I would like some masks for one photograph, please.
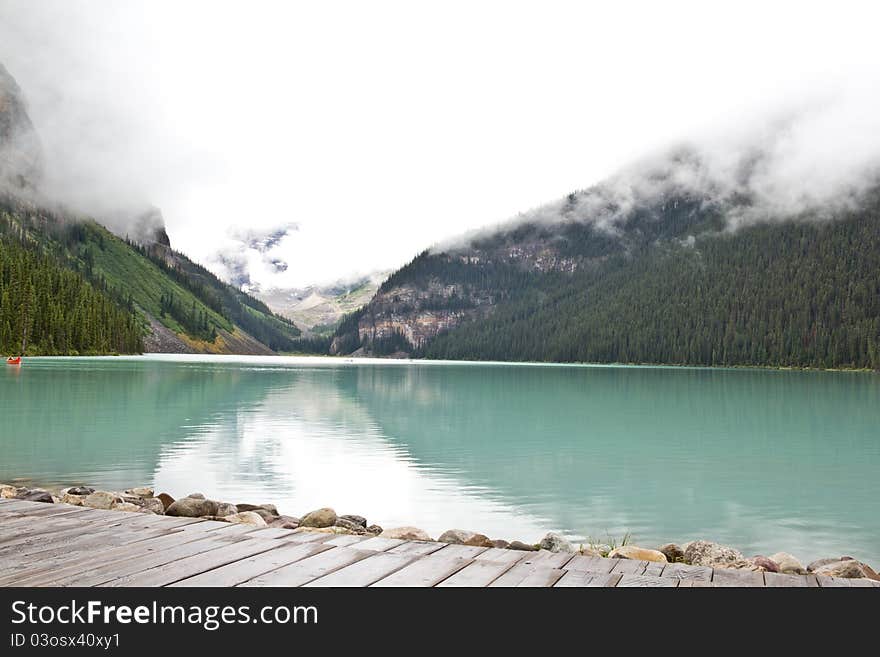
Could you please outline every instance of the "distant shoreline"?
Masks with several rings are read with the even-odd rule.
[[[464,365],[605,368],[707,370],[723,371],[728,370],[747,370],[793,372],[822,372],[876,374],[880,371],[867,368],[826,368],[766,365],[705,365],[650,363],[608,363],[533,361],[448,360],[420,358],[395,358],[287,353],[268,355],[230,354],[191,354],[175,352],[164,353],[151,352],[139,354],[67,355],[35,355],[22,357],[24,363],[30,360],[69,360],[78,359],[87,360],[102,359],[125,360],[129,359],[136,360],[144,359],[194,361],[233,361],[237,359],[258,360],[285,359],[297,359],[307,362],[328,362],[354,364],[422,365]]]

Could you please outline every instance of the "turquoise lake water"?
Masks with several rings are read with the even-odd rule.
[[[299,515],[320,505],[362,515],[383,526],[416,525],[436,535],[449,528],[476,529],[493,537],[534,541],[551,529],[578,540],[618,538],[628,531],[641,546],[708,537],[753,554],[787,550],[804,560],[848,554],[880,566],[880,376],[866,373],[354,361],[274,357],[147,356],[128,358],[30,359],[21,368],[5,367],[0,374],[0,481],[23,478],[46,484],[86,484],[108,489],[150,484],[177,497],[194,491],[231,502],[275,503],[284,514]]]

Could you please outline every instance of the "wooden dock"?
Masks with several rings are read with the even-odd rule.
[[[0,499],[0,586],[262,586],[355,587],[378,586],[403,587],[706,587],[880,587],[874,580],[787,575],[619,559],[606,559],[566,553],[532,552],[273,528],[262,528],[207,520],[90,509],[68,505]]]

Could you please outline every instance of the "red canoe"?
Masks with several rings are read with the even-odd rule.
[[[6,361],[7,365],[20,365],[22,360],[20,356],[18,357],[8,357]]]

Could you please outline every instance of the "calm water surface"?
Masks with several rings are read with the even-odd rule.
[[[292,516],[325,504],[385,526],[415,524],[435,535],[451,527],[479,530],[497,538],[535,540],[552,529],[576,539],[618,537],[630,531],[643,546],[703,537],[731,544],[750,554],[786,550],[804,559],[849,554],[880,565],[880,376],[872,374],[664,368],[549,366],[438,363],[349,362],[333,359],[241,357],[148,356],[132,358],[29,359],[21,369],[5,366],[0,375],[0,481],[21,477],[48,484],[84,483],[110,489],[148,484],[177,496],[196,491],[231,502],[272,502]]]

